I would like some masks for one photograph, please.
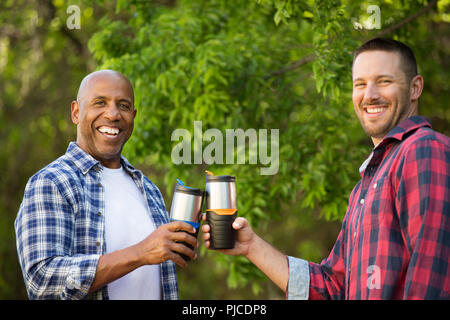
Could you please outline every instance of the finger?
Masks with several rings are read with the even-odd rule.
[[[192,246],[197,247],[198,247],[198,243],[197,238],[186,232],[173,232],[170,238],[172,240],[178,242],[186,242]]]
[[[196,231],[194,227],[186,222],[182,221],[174,221],[168,224],[168,228],[169,230],[174,232],[179,231],[185,231],[191,233],[195,233]]]
[[[204,244],[207,249],[211,248],[210,247],[210,241],[205,241]]]
[[[210,231],[210,227],[209,224],[204,224],[203,226],[202,224],[201,230],[202,228],[202,232],[207,233]]]
[[[174,252],[173,251],[170,255],[169,260],[173,261],[175,263],[179,266],[183,268],[186,268],[188,264],[187,263],[180,255]]]
[[[202,213],[202,220],[205,221],[206,221],[206,213]]]
[[[210,238],[210,233],[203,233],[203,239],[205,240],[209,240]]]
[[[180,253],[191,258],[191,259],[195,259],[196,257],[196,252],[189,248],[185,245],[181,243],[173,243],[175,244],[171,247],[171,251],[176,253]]]
[[[248,221],[244,218],[243,217],[239,217],[237,218],[236,218],[232,225],[235,230],[238,230],[248,225]]]

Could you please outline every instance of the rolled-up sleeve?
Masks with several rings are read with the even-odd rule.
[[[81,299],[86,296],[94,279],[100,254],[72,254],[75,218],[72,207],[53,181],[43,176],[38,175],[31,178],[26,187],[24,197],[15,221],[16,241],[18,255],[24,278],[26,288],[30,299]]]
[[[308,300],[309,296],[310,279],[309,266],[308,261],[294,257],[288,256],[289,276],[288,285],[286,295],[288,300]]]

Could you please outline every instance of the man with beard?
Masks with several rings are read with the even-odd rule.
[[[374,146],[373,151],[360,168],[361,179],[354,188],[349,199],[349,205],[337,240],[329,256],[319,264],[284,255],[254,233],[245,218],[238,217],[232,227],[238,231],[235,248],[221,251],[226,254],[246,256],[287,294],[287,299],[450,299],[450,138],[432,130],[428,119],[418,115],[418,101],[423,88],[423,78],[417,72],[416,60],[411,49],[401,42],[379,38],[368,41],[355,51],[352,70],[354,109],[363,129],[372,139]],[[202,227],[206,247],[209,247],[210,227],[206,224]]]

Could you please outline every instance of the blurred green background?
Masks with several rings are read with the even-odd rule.
[[[121,71],[130,78],[135,88],[137,113],[134,134],[124,149],[124,155],[160,187],[169,211],[175,178],[181,178],[187,185],[203,187],[205,169],[221,174],[237,175],[239,214],[246,217],[261,236],[285,253],[318,262],[327,256],[337,236],[351,190],[359,178],[358,168],[371,151],[371,141],[361,129],[351,104],[351,52],[364,41],[376,36],[387,36],[403,41],[413,48],[426,85],[419,106],[420,113],[430,118],[435,129],[450,136],[449,87],[449,9],[450,1],[348,1],[252,0],[242,1],[120,0],[116,1],[24,0],[1,0],[0,9],[0,299],[27,299],[17,256],[13,224],[28,177],[65,152],[69,141],[75,140],[77,130],[70,120],[70,103],[75,97],[81,78],[96,69],[111,68]],[[193,123],[202,120],[203,129],[216,128],[224,133],[227,128],[279,129],[279,171],[273,175],[260,175],[260,169],[265,164],[249,164],[247,155],[245,164],[173,165],[170,152],[178,141],[171,141],[171,133],[177,128],[184,128],[193,133]],[[181,299],[284,299],[284,294],[244,258],[226,256],[202,248],[198,259],[178,272]]]

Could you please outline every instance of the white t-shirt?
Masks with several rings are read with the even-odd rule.
[[[145,198],[133,180],[122,167],[118,169],[110,169],[103,166],[102,175],[102,182],[105,192],[105,227],[106,249],[108,253],[134,245],[142,240],[155,230],[155,225],[148,211]],[[108,293],[110,299],[148,299],[154,300],[161,299],[160,269],[159,265],[148,265],[138,268],[124,276],[108,284]]]

